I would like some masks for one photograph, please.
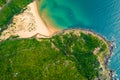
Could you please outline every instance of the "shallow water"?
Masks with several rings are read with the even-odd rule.
[[[46,0],[42,1],[42,0],[38,2],[40,3],[39,10],[41,15],[46,14],[48,18],[50,18],[54,24],[60,28],[64,29],[71,28],[76,28],[89,29],[94,31],[102,35],[107,39],[110,40],[115,41],[116,45],[116,48],[115,48],[112,56],[110,60],[109,67],[113,70],[118,74],[117,77],[118,78],[120,79],[120,0]]]

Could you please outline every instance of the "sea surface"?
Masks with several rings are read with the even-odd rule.
[[[120,79],[120,0],[38,0],[38,6],[40,13],[40,15],[46,15],[50,20],[50,22],[53,22],[55,26],[56,26],[62,29],[76,28],[80,28],[85,29],[92,30],[97,33],[102,35],[103,36],[108,40],[110,41],[114,41],[116,45],[116,47],[113,52],[112,56],[110,59],[109,65],[110,69],[114,70],[117,75],[114,76]]]

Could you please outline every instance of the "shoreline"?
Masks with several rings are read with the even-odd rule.
[[[51,36],[56,33],[61,31],[62,29],[63,28],[56,27],[52,21],[45,15],[42,15],[40,14],[37,2],[39,0],[35,0],[36,5],[35,3],[35,5],[37,10],[35,11],[39,14],[38,15],[42,20],[46,26],[50,34],[49,36]],[[48,19],[49,19],[49,20],[48,21]],[[53,24],[52,25],[52,23],[53,23]]]
[[[59,29],[54,26],[49,25],[49,23],[45,21],[39,13],[37,4],[37,0],[34,0],[34,3],[35,11],[37,15],[41,20],[41,23],[42,21],[45,26],[43,27],[46,27],[49,33],[49,36],[51,36],[55,33],[61,31],[60,27]],[[41,35],[42,35],[42,34],[41,33]]]
[[[68,31],[75,30],[79,30],[84,33],[91,34],[94,36],[96,36],[100,39],[104,41],[106,44],[108,49],[108,53],[106,57],[105,58],[104,65],[106,69],[109,68],[110,74],[109,75],[112,80],[113,77],[112,76],[114,72],[115,71],[111,70],[110,69],[108,66],[109,60],[112,54],[114,47],[115,49],[114,42],[112,41],[108,41],[106,37],[105,39],[105,36],[100,35],[102,34],[97,33],[92,30],[85,29],[77,28],[69,28],[69,29],[65,29],[56,33],[54,33],[54,34],[50,36],[46,36],[46,38],[50,38],[54,36],[58,35],[67,31],[68,30]],[[45,22],[43,19],[42,20]],[[38,8],[38,7],[37,6],[37,8]],[[42,18],[42,17],[41,16],[41,18]],[[46,25],[47,25],[47,24],[46,23]]]

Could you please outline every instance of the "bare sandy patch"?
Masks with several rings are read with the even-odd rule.
[[[3,31],[1,37],[0,35],[0,40],[4,40],[10,37],[11,36],[19,36],[21,38],[29,38],[35,36],[38,38],[43,38],[52,36],[53,34],[61,30],[55,28],[51,26],[46,25],[44,21],[43,23],[43,21],[39,14],[38,13],[36,2],[35,0],[34,2],[33,2],[27,6],[27,9],[22,13],[14,16],[13,21],[9,26],[8,24],[8,29],[7,29]]]

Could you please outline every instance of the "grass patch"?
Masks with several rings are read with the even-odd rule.
[[[0,0],[0,7],[4,5],[6,2],[6,0]]]

